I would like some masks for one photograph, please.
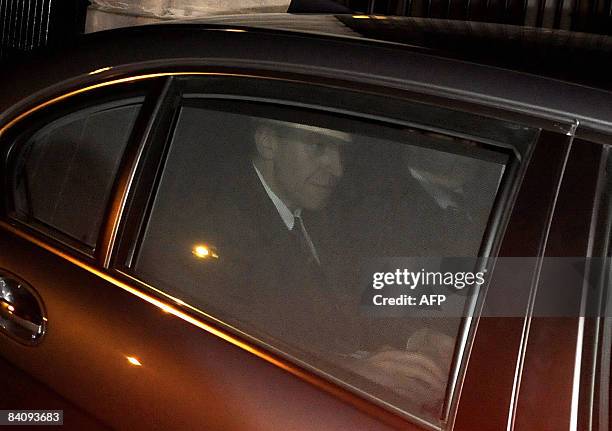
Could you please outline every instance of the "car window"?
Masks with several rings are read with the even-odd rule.
[[[133,98],[84,108],[55,119],[29,132],[17,145],[11,166],[12,172],[13,217],[36,227],[61,233],[90,248],[94,248],[117,171],[142,103],[143,98]]]
[[[420,417],[435,421],[440,415],[450,365],[461,320],[459,315],[442,318],[412,317],[389,306],[390,315],[373,312],[364,301],[364,288],[360,283],[361,271],[373,258],[478,256],[502,179],[510,158],[508,153],[468,140],[411,128],[390,126],[310,111],[255,103],[186,100],[179,112],[159,186],[132,270],[141,280],[227,324],[338,379]]]

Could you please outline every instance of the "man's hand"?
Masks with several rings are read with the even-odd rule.
[[[406,350],[385,350],[377,352],[352,364],[350,368],[355,372],[372,381],[388,388],[405,398],[421,413],[437,416],[440,412],[445,392],[454,344],[454,340],[446,335],[428,330],[423,330],[415,333],[408,341]]]

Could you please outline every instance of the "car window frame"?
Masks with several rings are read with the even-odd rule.
[[[142,226],[148,217],[155,194],[154,190],[158,185],[160,169],[168,150],[170,137],[176,123],[182,96],[188,89],[185,84],[190,79],[198,80],[217,76],[228,83],[242,75],[236,73],[230,74],[187,74],[177,77],[171,90],[166,93],[163,105],[167,108],[160,113],[161,121],[150,145],[159,147],[155,152],[162,158],[154,163],[149,163],[148,183],[155,188],[139,192],[149,196],[139,198],[147,203],[147,209],[135,216],[128,213],[122,226]],[[490,249],[489,253],[499,248],[504,235],[504,229],[515,198],[532,152],[540,138],[539,131],[534,125],[542,126],[542,120],[536,120],[520,124],[525,127],[532,127],[535,131],[532,141],[522,146],[501,145],[486,138],[474,139],[481,143],[512,151],[516,158],[516,163],[508,165],[504,176],[515,180],[505,181],[496,198],[491,219],[484,234],[488,241],[484,246]],[[130,264],[135,250],[136,243],[135,236],[128,240],[123,236],[126,232],[122,230],[119,235],[118,244],[110,264],[111,271],[121,277],[151,292],[155,292],[179,307],[194,313],[232,333],[312,372],[336,384],[346,387],[344,383],[298,359],[245,333],[238,328],[231,327],[223,322],[144,282],[131,272]],[[467,356],[463,354],[475,332],[472,326],[463,330],[460,337],[463,344],[460,364],[454,360],[453,385],[449,384],[444,416],[447,420],[458,403],[456,389],[460,382],[466,366]],[[296,83],[307,86],[328,86],[328,82],[301,81],[294,79],[285,79],[261,73],[257,75],[247,74],[244,77],[267,81],[277,85],[281,82]],[[432,103],[428,97],[407,97],[402,98],[406,103],[415,102],[448,109],[447,104]],[[392,412],[417,423],[423,420],[392,406]],[[284,92],[277,92],[283,96],[274,98],[285,105],[305,107],[303,103],[291,103]],[[352,112],[354,116],[369,120],[380,121],[387,118],[380,116],[368,116],[367,114]],[[324,112],[347,114],[337,109],[327,107],[323,101],[317,108]],[[563,129],[558,122],[549,122],[546,128],[556,134]],[[504,123],[503,115],[497,115],[493,118],[485,117],[483,121],[490,121]],[[355,92],[356,88],[334,85],[332,89]],[[389,408],[385,402],[366,395],[366,399]],[[480,308],[485,295],[477,295],[478,304],[474,304],[475,309]],[[455,110],[469,116],[476,113],[471,111]],[[235,94],[229,94],[227,99],[243,99]],[[422,423],[422,426],[438,429],[430,423]],[[236,89],[236,84],[227,84],[227,88]],[[383,97],[384,90],[373,95]],[[400,121],[397,119],[389,119],[386,123]],[[246,100],[257,101],[252,97],[246,96]],[[465,134],[457,133],[456,136],[466,138]],[[368,90],[364,95],[371,95],[372,91]],[[224,96],[214,93],[214,98]],[[136,191],[132,198],[140,194]],[[431,131],[439,130],[432,126]],[[516,118],[515,114],[508,117]],[[448,393],[454,394],[449,398]]]
[[[64,94],[51,97],[26,113],[26,118],[18,118],[19,120],[0,135],[0,147],[2,156],[0,164],[4,172],[11,172],[11,168],[20,148],[27,143],[28,139],[55,121],[59,121],[79,111],[90,110],[94,111],[97,107],[116,102],[121,106],[124,101],[139,103],[140,107],[119,163],[116,175],[118,177],[130,159],[130,154],[140,138],[143,123],[147,123],[150,113],[148,107],[155,98],[155,82],[127,84],[102,88],[94,91],[93,95],[89,92],[68,97]],[[2,216],[8,223],[42,240],[69,252],[73,252],[92,263],[96,261],[100,248],[103,232],[108,219],[112,200],[119,186],[116,177],[112,182],[105,208],[100,217],[100,227],[96,236],[95,246],[91,247],[56,228],[47,225],[43,223],[26,221],[14,216],[14,200],[12,190],[12,176],[7,175],[3,179],[0,189],[3,197],[0,201]]]

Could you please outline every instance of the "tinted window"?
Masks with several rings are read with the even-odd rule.
[[[374,395],[433,421],[439,416],[460,318],[434,319],[374,315],[363,307],[359,277],[361,262],[372,258],[404,256],[477,256],[509,156],[465,139],[412,129],[396,128],[323,114],[255,104],[187,101],[180,111],[154,204],[133,268],[142,280],[226,323]],[[408,372],[403,368],[405,359],[411,364]]]
[[[25,222],[56,230],[92,248],[95,244],[111,189],[124,151],[140,108],[142,99],[131,99],[83,109],[51,122],[33,133],[17,147],[18,153],[13,166],[14,215]]]

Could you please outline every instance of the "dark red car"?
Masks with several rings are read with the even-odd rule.
[[[612,327],[609,265],[612,120],[612,38],[604,36],[464,22],[354,15],[263,15],[130,28],[92,34],[60,51],[42,52],[32,62],[1,71],[0,112],[0,407],[3,423],[59,423],[32,410],[63,411],[63,426],[68,429],[327,430],[609,430]],[[458,268],[457,258],[468,261],[475,273]]]

